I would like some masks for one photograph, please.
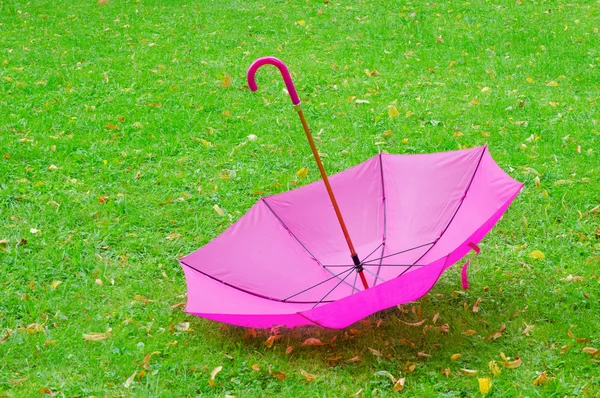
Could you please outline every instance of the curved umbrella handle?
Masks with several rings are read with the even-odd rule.
[[[258,88],[255,79],[256,71],[262,66],[268,64],[276,66],[280,71],[294,106],[299,105],[300,101],[288,70],[285,64],[280,60],[274,57],[262,57],[253,62],[249,68],[247,74],[248,85],[252,91],[256,91]]]

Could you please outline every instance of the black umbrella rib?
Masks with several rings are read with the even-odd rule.
[[[435,244],[435,241],[431,242],[407,249],[397,252],[386,255],[379,258],[372,259],[365,262],[363,263],[376,262],[385,258],[391,257],[407,252],[421,248],[426,246]]]
[[[350,272],[343,278],[322,298],[312,307],[313,309],[319,305],[320,304],[327,301],[324,301],[326,297],[330,294],[343,282],[344,282],[347,277],[353,273]]]
[[[180,263],[197,272],[215,281],[223,284],[230,287],[248,294],[254,296],[272,301],[289,303],[294,304],[313,304],[318,303],[315,301],[288,301],[275,298],[256,293],[240,287],[231,284],[217,278],[209,274],[199,270],[196,268],[188,264],[181,260],[180,259]],[[322,301],[327,303],[335,301],[333,299],[329,301]]]
[[[372,264],[364,264],[363,262],[362,266],[365,267],[380,267],[378,266],[385,267],[406,267],[421,266],[425,266],[425,264]],[[352,264],[347,264],[345,265],[337,264],[335,265],[326,265],[326,267],[331,268],[352,267],[356,267]]]
[[[280,301],[286,302],[290,302],[286,300],[301,294],[305,292],[323,284],[335,278],[340,276],[345,273],[352,271],[352,268],[343,271],[328,278],[316,284],[305,289],[286,298]],[[344,278],[340,280],[340,283],[344,281],[345,277]]]
[[[453,215],[439,237],[435,240],[433,245],[421,256],[414,262],[415,264],[425,257],[441,239],[452,223],[461,207],[471,187],[484,155],[487,149],[487,145],[485,145],[479,158],[478,162],[463,196]],[[401,275],[407,271],[407,268]]]
[[[270,205],[264,197],[261,197],[262,202],[265,204],[270,211],[277,219],[281,224],[290,234],[315,261],[328,272],[331,274],[333,274],[331,271],[324,267],[323,267],[322,263],[318,260],[300,240],[279,216]]]

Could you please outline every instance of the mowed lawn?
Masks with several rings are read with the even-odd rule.
[[[468,396],[527,397],[600,396],[600,111],[600,3],[589,1],[401,1],[116,1],[6,1],[0,2],[0,396],[145,396],[327,397],[364,396],[463,397]],[[261,196],[283,192],[319,179],[307,142],[277,71],[267,66],[257,73],[258,94],[246,88],[245,72],[253,60],[267,54],[282,58],[290,68],[327,169],[332,175],[382,152],[408,154],[447,151],[487,144],[496,162],[513,177],[526,185],[493,231],[481,242],[482,254],[471,262],[471,289],[461,291],[459,268],[452,267],[429,294],[416,302],[373,315],[346,330],[297,329],[253,331],[208,321],[183,313],[187,286],[177,258],[192,252],[223,232]],[[391,376],[404,379],[404,390],[395,393]],[[316,338],[322,345],[302,344]],[[306,178],[296,171],[308,167]]]

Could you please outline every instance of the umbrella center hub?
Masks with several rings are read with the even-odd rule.
[[[359,259],[357,254],[353,254],[352,256],[353,264],[354,262],[354,267],[357,271],[358,272],[362,272],[363,270],[363,264]]]

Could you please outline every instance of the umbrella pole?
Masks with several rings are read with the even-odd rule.
[[[351,257],[359,275],[364,288],[367,289],[369,288],[366,278],[364,275],[363,268],[357,254],[344,221],[336,199],[324,168],[313,138],[302,110],[301,104],[299,103],[299,104],[293,106],[298,114],[305,132],[320,173],[330,199],[335,211],[339,223],[351,253]]]

